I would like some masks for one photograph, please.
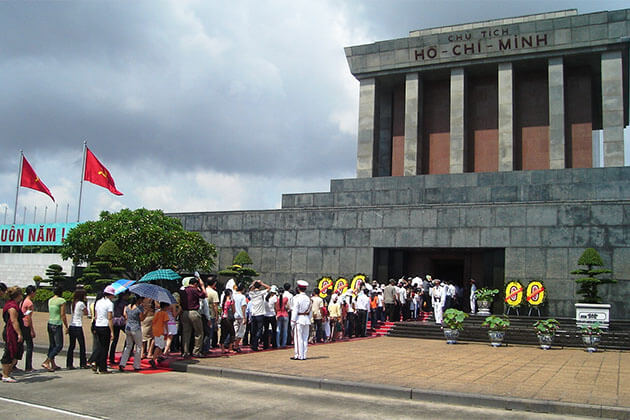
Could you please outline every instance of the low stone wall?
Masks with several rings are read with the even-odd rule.
[[[54,264],[58,264],[63,267],[63,271],[69,275],[72,273],[73,265],[71,260],[64,261],[59,254],[40,254],[36,253],[30,254],[24,253],[20,254],[14,253],[6,253],[0,254],[0,281],[4,282],[7,286],[16,286],[24,287],[33,284],[33,276],[38,275],[45,279],[45,272],[49,265]]]

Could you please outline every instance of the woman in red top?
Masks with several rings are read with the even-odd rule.
[[[23,315],[19,308],[19,304],[22,299],[22,293],[21,288],[15,286],[7,289],[6,296],[9,300],[5,304],[3,308],[3,318],[6,325],[2,335],[5,343],[4,353],[1,360],[2,366],[2,382],[12,383],[17,381],[10,376],[13,369],[22,356],[24,348],[22,331],[23,327]]]
[[[234,302],[232,299],[232,290],[226,289],[223,297],[223,301],[221,307],[221,320],[220,324],[221,328],[221,333],[220,346],[223,353],[228,353],[232,350],[232,346],[235,338],[234,323]],[[240,349],[235,350],[240,353]]]

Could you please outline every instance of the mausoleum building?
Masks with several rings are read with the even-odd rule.
[[[595,247],[620,283],[600,288],[606,302],[612,303],[611,318],[630,318],[630,311],[624,303],[630,299],[630,169],[624,166],[624,129],[628,124],[628,55],[630,43],[630,9],[581,15],[573,10],[413,31],[405,38],[345,48],[350,70],[360,83],[357,179],[331,180],[330,192],[283,195],[281,210],[186,213],[173,214],[190,230],[197,231],[218,247],[218,267],[226,267],[239,250],[246,249],[265,280],[278,285],[304,277],[313,283],[322,276],[339,277],[363,273],[380,282],[405,275],[432,275],[464,285],[473,276],[479,285],[501,288],[509,280],[543,280],[548,293],[546,312],[555,316],[574,316],[575,284],[571,272],[584,248]]]

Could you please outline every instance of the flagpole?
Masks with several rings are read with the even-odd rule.
[[[83,148],[82,170],[81,180],[80,187],[80,193],[79,198],[78,209],[77,222],[81,221],[80,220],[81,205],[82,197],[82,192],[84,177],[85,175],[86,157],[87,141],[84,141]]]
[[[17,183],[16,192],[15,204],[14,211],[13,224],[17,223],[16,222],[17,212],[17,207],[19,190],[21,179],[22,170],[23,156],[23,150],[20,150],[20,154],[19,167]]]

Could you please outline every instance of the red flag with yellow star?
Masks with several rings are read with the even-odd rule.
[[[103,187],[107,189],[115,195],[124,195],[116,189],[115,183],[109,172],[88,148],[86,148],[86,158],[85,165],[84,180]]]
[[[33,189],[44,193],[48,195],[54,202],[55,200],[50,191],[37,175],[29,163],[23,155],[22,158],[22,169],[20,179],[20,186]]]

